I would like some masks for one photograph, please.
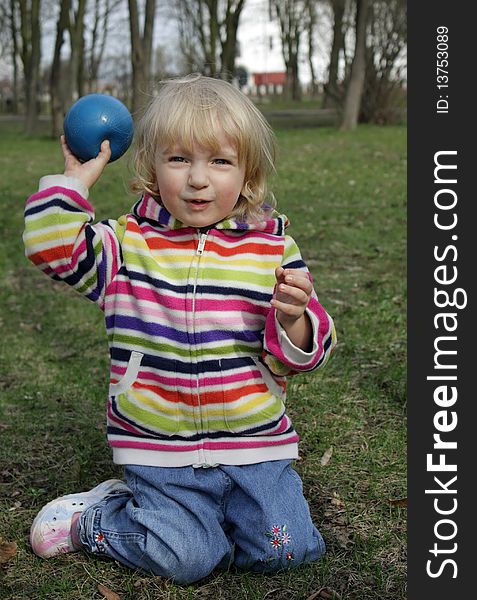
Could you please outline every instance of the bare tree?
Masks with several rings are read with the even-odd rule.
[[[299,56],[301,37],[305,28],[307,12],[307,0],[271,0],[274,10],[279,22],[280,27],[282,50],[284,60],[286,68],[287,84],[287,90],[293,100],[301,100],[301,88],[299,78]]]
[[[8,51],[11,45],[11,32],[10,28],[11,18],[11,2],[7,2],[6,0],[1,0],[0,3],[0,58],[2,58]]]
[[[196,70],[214,78],[220,70],[219,64],[219,29],[218,0],[180,0],[177,4],[179,25],[181,36],[181,47],[186,61],[189,65],[189,70]]]
[[[306,0],[306,29],[308,44],[308,49],[307,56],[310,73],[311,82],[310,83],[311,94],[314,98],[318,92],[318,85],[313,60],[316,50],[315,37],[316,39],[317,11],[317,0]]]
[[[86,85],[89,92],[93,91],[98,79],[101,62],[105,52],[108,35],[110,32],[110,18],[113,13],[121,3],[121,0],[94,0],[94,8],[92,16],[89,21],[92,23],[90,34],[90,42],[88,46],[86,54],[87,58],[86,81]]]
[[[109,17],[113,8],[117,6],[120,0],[96,0],[91,13],[87,15],[87,0],[57,0],[59,7],[56,26],[56,35],[51,66],[49,72],[49,85],[51,100],[51,132],[53,137],[57,137],[62,130],[63,119],[66,107],[77,97],[93,91],[98,75],[99,65],[105,49]],[[70,51],[68,59],[61,59],[67,31],[69,35]],[[86,50],[87,22],[91,23],[88,48]]]
[[[231,81],[235,75],[235,63],[237,52],[237,33],[241,14],[246,0],[227,0],[227,4],[224,13],[220,28],[221,33],[220,37],[221,47],[221,78]]]
[[[343,21],[345,12],[346,0],[331,0],[331,4],[333,12],[333,34],[328,71],[328,80],[324,87],[324,93],[323,107],[328,108],[333,107],[340,103],[342,99],[339,87],[339,82],[338,78],[340,53],[344,52],[345,34]]]
[[[349,80],[346,91],[343,114],[340,129],[345,130],[354,129],[357,125],[364,86],[366,66],[366,35],[369,0],[356,0],[356,32],[354,57]]]
[[[70,71],[72,75],[72,99],[76,96],[80,96],[84,95],[84,71],[85,37],[84,39],[85,24],[86,0],[71,0],[70,16],[68,30],[69,30],[71,51],[70,58]]]
[[[370,8],[369,24],[367,40],[366,75],[360,113],[360,121],[366,122],[387,123],[400,119],[400,110],[404,102],[403,85],[405,80],[406,64],[405,58],[407,39],[407,23],[406,4],[405,0],[374,0]]]
[[[177,22],[179,35],[180,63],[180,71],[204,72],[204,59],[198,45],[196,27],[194,23],[186,17],[186,4],[182,1],[174,5],[174,16]]]
[[[11,33],[11,24],[10,4],[4,0],[0,0],[0,62],[8,53],[11,57],[12,46]],[[5,109],[1,102],[0,104],[0,110]],[[10,105],[10,110],[12,107],[12,99],[9,99]],[[2,100],[2,94],[0,94],[0,100]]]
[[[52,115],[51,128],[51,134],[55,139],[61,133],[64,110],[64,99],[61,92],[61,51],[64,41],[65,33],[68,29],[69,23],[69,14],[71,6],[71,0],[60,0],[60,8],[56,28],[56,36],[50,75],[51,117]]]
[[[18,112],[19,84],[18,61],[20,52],[19,47],[19,9],[17,0],[0,0],[0,59],[9,55],[13,70],[12,94],[10,110],[15,114]]]
[[[153,33],[156,10],[156,0],[146,0],[144,11],[144,24],[141,28],[139,10],[137,0],[128,0],[131,44],[132,88],[132,111],[135,112],[139,110],[143,104],[142,95],[147,92],[150,82],[151,67],[152,61]]]
[[[23,63],[26,107],[25,122],[25,129],[27,133],[33,133],[37,126],[39,110],[39,93],[38,95],[40,72],[41,48],[40,9],[40,0],[18,0],[20,11],[21,50],[20,54]]]
[[[405,81],[407,32],[406,0],[368,0],[366,34],[361,38],[365,41],[364,50],[365,54],[364,81],[362,94],[358,109],[358,122],[388,123],[400,119],[405,100],[403,85]],[[330,58],[328,81],[325,87],[324,107],[336,106],[344,112],[345,98],[351,83],[351,69],[354,57],[353,51],[349,51],[351,38],[356,50],[357,36],[357,15],[351,13],[350,9],[355,7],[355,0],[331,0],[334,14],[334,32]],[[362,51],[360,59],[362,64]]]
[[[180,0],[176,6],[181,42],[181,48],[188,70],[196,70],[212,77],[220,77],[229,81],[235,76],[235,61],[237,53],[237,35],[241,14],[245,4],[245,0]]]

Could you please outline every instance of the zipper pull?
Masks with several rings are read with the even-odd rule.
[[[197,255],[202,255],[207,237],[207,232],[205,233],[201,233],[199,237],[199,241],[198,246],[196,252]]]

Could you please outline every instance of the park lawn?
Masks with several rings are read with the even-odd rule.
[[[315,522],[324,535],[328,551],[323,562],[270,576],[237,572],[215,573],[195,585],[182,588],[160,578],[133,572],[118,564],[77,553],[44,562],[33,555],[28,545],[29,525],[42,504],[61,494],[86,489],[105,479],[122,475],[120,469],[112,464],[105,438],[105,401],[108,384],[108,350],[100,310],[61,284],[52,282],[26,261],[21,240],[23,203],[43,174],[62,171],[62,157],[56,142],[44,137],[25,137],[17,126],[0,123],[0,195],[2,206],[0,226],[0,500],[0,540],[18,543],[16,555],[0,569],[0,599],[68,600],[102,598],[97,585],[103,585],[118,593],[121,600],[172,599],[244,600],[330,598],[378,600],[405,598],[406,498],[406,372],[406,271],[406,130],[402,127],[362,126],[348,134],[329,128],[277,130],[280,155],[272,185],[281,210],[291,219],[290,233],[298,242],[313,275],[320,300],[335,319],[339,345],[325,371],[299,375],[289,381],[287,408],[301,437],[300,460],[296,462]],[[129,209],[135,199],[125,192],[129,175],[127,157],[111,165],[91,193],[98,219],[117,216]]]

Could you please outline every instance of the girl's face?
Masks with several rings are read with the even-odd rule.
[[[220,150],[216,152],[193,143],[192,151],[188,151],[179,143],[170,148],[159,148],[156,157],[155,167],[158,187],[162,204],[171,214],[185,225],[199,228],[208,226],[220,221],[229,216],[238,200],[244,184],[245,166],[239,164],[236,147],[222,132],[219,136]]]

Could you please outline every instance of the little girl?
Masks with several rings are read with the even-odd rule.
[[[184,584],[204,578],[216,567],[237,566],[251,571],[270,572],[318,559],[326,551],[321,535],[312,523],[300,478],[290,465],[297,456],[298,436],[285,412],[286,376],[324,367],[336,343],[332,321],[318,301],[309,274],[294,240],[284,233],[288,220],[272,209],[266,183],[274,164],[274,137],[264,118],[245,95],[225,81],[194,75],[165,82],[137,126],[133,189],[141,194],[130,214],[93,224],[94,212],[87,191],[98,180],[110,157],[109,142],[103,142],[98,157],[82,164],[73,156],[62,137],[65,173],[41,178],[39,191],[27,200],[24,239],[28,258],[53,279],[65,281],[104,310],[111,360],[107,431],[115,463],[124,465],[125,483],[114,479],[101,483],[90,491],[63,496],[44,506],[32,524],[30,539],[34,553],[45,558],[81,549],[106,555],[132,568],[142,569]]]

